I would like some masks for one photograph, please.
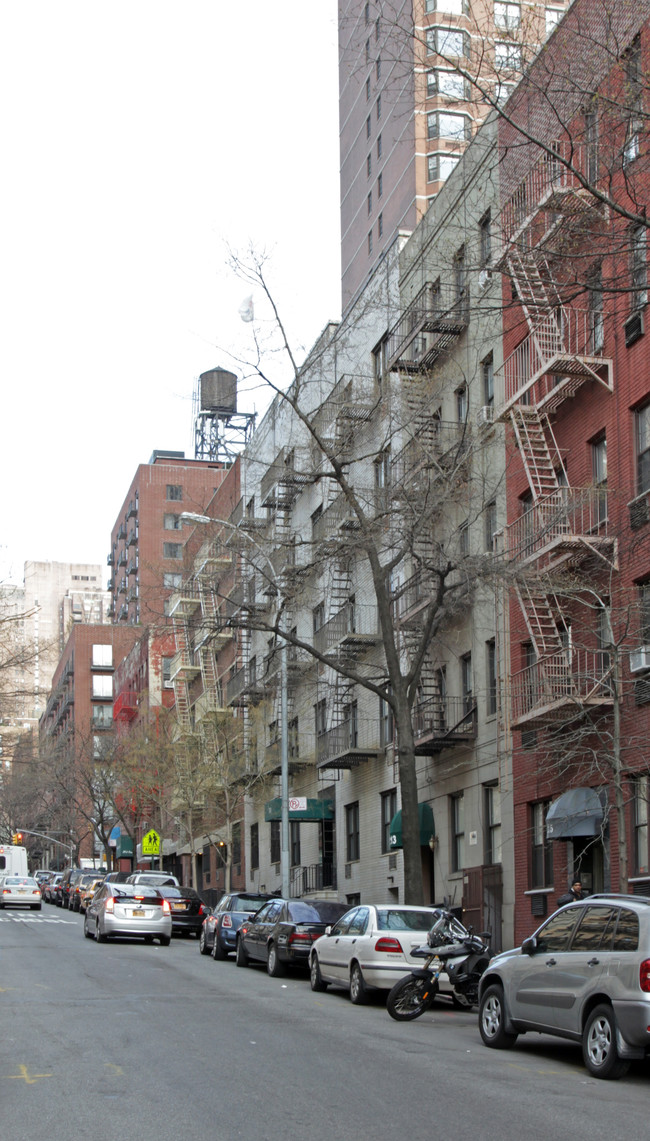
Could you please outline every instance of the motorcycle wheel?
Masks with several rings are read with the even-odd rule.
[[[438,982],[410,975],[396,983],[389,993],[387,998],[386,1005],[388,1012],[393,1019],[399,1021],[411,1021],[420,1017],[430,1006],[438,990]]]

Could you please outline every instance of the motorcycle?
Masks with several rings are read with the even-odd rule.
[[[468,1009],[477,1004],[479,980],[487,967],[491,956],[488,943],[490,933],[473,934],[449,911],[440,907],[436,921],[427,935],[427,944],[417,948],[412,952],[413,956],[424,959],[423,966],[397,982],[388,995],[386,1004],[388,1012],[393,1019],[400,1021],[415,1020],[427,1011],[439,991],[439,977],[444,971],[452,987],[452,1000],[456,1006]]]

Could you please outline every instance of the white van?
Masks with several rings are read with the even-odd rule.
[[[0,845],[0,876],[9,875],[28,876],[27,852],[25,847],[14,845]]]

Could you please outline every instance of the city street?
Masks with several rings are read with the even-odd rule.
[[[442,1138],[556,1138],[592,1141],[595,1128],[610,1141],[644,1135],[647,1127],[648,1065],[640,1064],[620,1083],[599,1082],[586,1075],[578,1047],[539,1037],[522,1038],[511,1053],[492,1052],[482,1047],[474,1014],[458,1013],[441,1004],[414,1024],[392,1022],[379,998],[366,1007],[354,1007],[342,992],[312,993],[306,978],[270,979],[261,968],[245,969],[200,956],[197,941],[173,938],[171,948],[124,942],[99,945],[82,937],[83,917],[45,906],[40,914],[4,910],[0,915],[0,997],[3,1032],[0,1053],[0,1129],[12,1141],[70,1141],[89,1136],[95,1141],[165,1141],[185,1136],[270,1141],[280,1138],[391,1141],[398,1136],[420,1141]]]

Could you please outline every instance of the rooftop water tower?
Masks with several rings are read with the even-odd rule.
[[[195,444],[194,453],[196,459],[206,459],[230,463],[243,448],[252,433],[256,417],[256,413],[237,413],[237,375],[227,370],[217,367],[200,374],[196,385],[193,401]]]

